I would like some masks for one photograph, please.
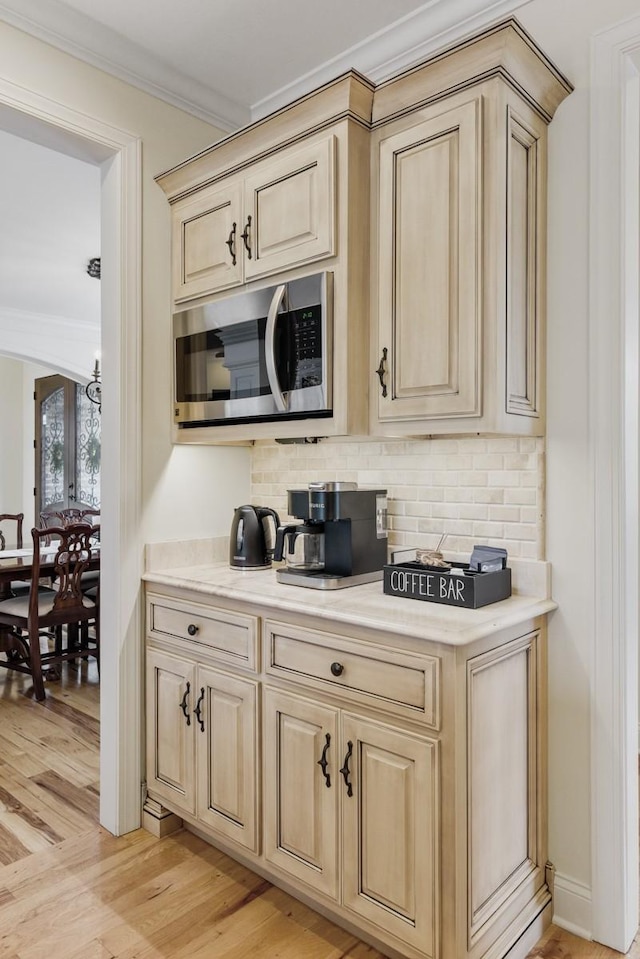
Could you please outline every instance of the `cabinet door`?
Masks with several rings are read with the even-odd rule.
[[[177,808],[190,813],[195,813],[195,750],[193,718],[191,714],[195,703],[195,666],[176,657],[150,649],[147,654],[147,785],[154,798],[166,800],[172,810]]]
[[[199,296],[236,285],[242,282],[242,266],[243,258],[241,232],[242,228],[241,185],[237,181],[199,191],[194,197],[177,202],[172,210],[173,234],[174,298],[176,302]]]
[[[266,688],[264,705],[265,757],[264,763],[265,853],[267,861],[294,877],[335,899],[338,895],[337,809],[339,756],[337,748],[337,710]],[[321,763],[324,759],[326,765],[324,772]]]
[[[343,805],[343,899],[345,906],[432,957],[437,954],[438,878],[438,743],[413,737],[398,730],[344,713],[342,730],[348,757],[343,764],[350,769],[352,795],[342,783]]]
[[[481,247],[481,103],[478,99],[448,110],[438,107],[419,113],[423,120],[384,138],[379,143],[378,280],[378,352],[374,363],[382,362],[384,389],[376,382],[377,411],[380,421],[481,415],[481,318],[479,278]]]
[[[250,219],[243,228],[249,231],[244,264],[245,278],[249,279],[333,254],[335,250],[335,137],[331,136],[302,148],[284,151],[277,158],[261,162],[245,180],[245,212]]]
[[[257,741],[257,686],[256,682],[198,666],[194,721],[197,750],[198,787],[197,796],[197,817],[203,823],[254,852],[258,852],[257,805],[258,790]]]

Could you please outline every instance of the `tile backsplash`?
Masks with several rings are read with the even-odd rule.
[[[253,447],[251,465],[252,503],[275,508],[283,521],[287,516],[287,489],[306,486],[312,480],[356,481],[360,486],[387,488],[389,500],[389,547],[434,547],[443,533],[447,533],[444,552],[469,554],[475,542],[506,547],[511,557],[543,560],[545,551],[544,532],[544,440],[540,438],[462,437],[418,440],[374,440],[322,441],[316,444],[280,444],[260,441]]]

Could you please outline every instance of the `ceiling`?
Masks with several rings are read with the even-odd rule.
[[[528,0],[320,0],[132,0],[0,0],[0,18],[228,131],[257,118],[354,66],[376,82],[489,22],[508,16]]]

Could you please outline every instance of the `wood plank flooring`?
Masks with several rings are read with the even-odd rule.
[[[99,687],[95,666],[92,661],[77,672],[65,667],[61,682],[46,683],[47,699],[42,705],[31,698],[29,677],[0,671],[0,959],[344,959],[383,959],[377,952],[185,830],[159,841],[141,829],[117,839],[99,826]],[[619,954],[552,926],[531,954],[531,959],[615,959]],[[637,939],[628,956],[640,959],[640,943]]]

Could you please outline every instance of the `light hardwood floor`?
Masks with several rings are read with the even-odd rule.
[[[99,687],[94,662],[77,672],[66,669],[60,682],[46,683],[47,699],[42,705],[31,698],[28,678],[0,670],[0,959],[273,959],[381,959],[380,954],[186,831],[158,841],[142,829],[116,839],[98,825],[99,726]],[[552,927],[530,955],[536,959],[616,959],[617,953]],[[636,939],[629,956],[640,959],[640,942]]]

